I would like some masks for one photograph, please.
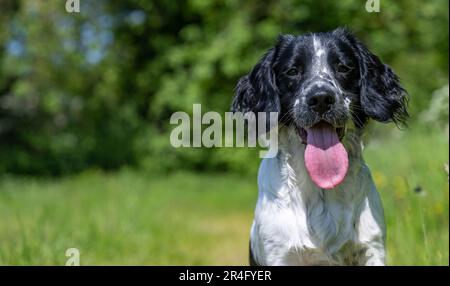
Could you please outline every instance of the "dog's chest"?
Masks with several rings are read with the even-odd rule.
[[[309,177],[303,159],[304,147],[296,141],[291,143],[289,133],[281,133],[280,148],[281,152],[274,158],[262,160],[258,176],[258,184],[259,194],[251,236],[252,250],[260,263],[266,265],[363,265],[368,257],[364,254],[370,245],[371,241],[376,240],[378,232],[371,235],[372,230],[377,230],[378,224],[371,226],[372,216],[369,215],[368,223],[361,225],[361,214],[368,211],[368,184],[370,177],[360,156],[361,148],[358,140],[350,141],[346,148],[349,152],[349,168],[345,180],[336,188],[329,190],[321,189],[314,184]],[[382,207],[376,206],[376,211]],[[370,233],[368,237],[364,232]]]
[[[273,207],[266,206],[264,211],[259,213],[259,219],[264,220],[261,224],[260,235],[266,238],[266,245],[270,248],[268,260],[272,260],[274,264],[305,265],[312,264],[316,265],[325,264],[352,264],[352,260],[357,260],[361,246],[356,243],[355,214],[356,214],[355,205],[345,200],[340,200],[328,191],[317,190],[317,193],[306,196],[301,196],[297,193],[290,191],[288,197],[283,197],[273,201]]]

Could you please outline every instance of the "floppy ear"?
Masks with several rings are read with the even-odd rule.
[[[240,78],[235,89],[235,96],[232,102],[231,109],[232,112],[243,112],[241,113],[251,112],[255,114],[256,119],[258,119],[258,112],[266,112],[266,132],[273,128],[277,122],[271,122],[269,112],[281,112],[280,101],[273,66],[277,53],[289,43],[294,37],[290,35],[280,35],[278,38],[278,42],[274,48],[269,49],[259,62],[254,66],[250,73]]]
[[[400,84],[398,77],[388,65],[382,63],[378,57],[368,50],[366,46],[348,32],[344,31],[348,39],[356,50],[356,52],[359,62],[361,81],[361,85],[360,104],[365,114],[370,117],[380,122],[394,122],[398,125],[401,124],[405,125],[406,121],[409,116],[407,111],[408,95],[406,91]]]
[[[275,48],[271,48],[262,58],[251,71],[250,73],[240,78],[235,89],[235,96],[232,102],[231,111],[236,112],[252,112],[256,114],[259,112],[280,112],[280,104],[276,85],[274,72],[272,66],[274,58]]]

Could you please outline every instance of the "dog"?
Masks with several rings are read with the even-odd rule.
[[[280,35],[275,46],[269,50],[247,75],[241,77],[237,84],[231,108],[232,112],[278,112],[277,127],[279,146],[276,157],[262,159],[258,173],[258,198],[250,234],[250,265],[385,265],[385,245],[386,231],[383,208],[369,169],[362,157],[362,137],[364,129],[370,119],[380,122],[394,122],[397,126],[406,125],[409,95],[399,82],[398,76],[347,29],[339,28],[323,33],[310,33],[298,36]]]

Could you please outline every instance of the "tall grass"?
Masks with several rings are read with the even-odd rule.
[[[178,173],[166,176],[126,170],[115,173],[92,171],[75,176],[59,179],[42,179],[8,176],[0,177],[0,265],[64,265],[66,248],[77,247],[81,253],[81,265],[110,265],[114,264],[137,265],[240,265],[247,264],[248,236],[257,195],[255,176],[241,176],[237,174],[206,174]],[[449,244],[448,179],[442,165],[448,160],[448,139],[440,132],[429,130],[412,130],[405,132],[395,132],[382,141],[371,141],[365,151],[366,160],[371,168],[384,204],[388,233],[387,243],[388,263],[392,265],[448,265]]]
[[[394,131],[389,140],[381,142],[371,141],[365,152],[365,159],[372,170],[374,179],[380,192],[385,211],[388,235],[387,240],[388,262],[394,265],[448,265],[449,245],[449,193],[448,176],[443,165],[448,163],[449,154],[448,133],[437,130],[423,129],[410,129],[406,132]]]

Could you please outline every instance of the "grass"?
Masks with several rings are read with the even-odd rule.
[[[123,170],[116,173],[93,171],[70,177],[55,180],[7,176],[0,177],[0,265],[65,265],[65,250],[74,246],[80,250],[81,265],[247,265],[248,236],[257,195],[255,176],[244,177],[237,174],[205,174],[179,173],[163,176],[135,171]],[[372,170],[384,204],[388,233],[387,247],[389,265],[448,265],[449,244],[448,179],[442,165],[448,161],[448,139],[441,133],[424,130],[411,130],[405,133],[396,132],[385,141],[371,141],[365,152],[365,157]]]
[[[247,239],[252,217],[252,207],[257,194],[252,182],[235,175],[209,175],[177,174],[167,177],[154,177],[132,172],[123,171],[116,174],[109,174],[90,172],[74,177],[54,181],[12,178],[2,180],[0,191],[0,264],[14,265],[41,264],[64,265],[66,259],[65,254],[66,248],[77,247],[80,251],[81,263],[85,265],[100,265],[123,264],[127,265],[238,264],[246,263]],[[235,187],[230,187],[230,182],[234,183]]]
[[[389,265],[449,265],[449,192],[448,175],[444,169],[444,164],[448,163],[449,154],[448,135],[434,130],[411,130],[407,132],[396,132],[390,136],[390,140],[382,142],[371,142],[365,152],[365,158],[372,171],[375,182],[380,192],[385,212],[387,228],[387,241],[388,261]]]

